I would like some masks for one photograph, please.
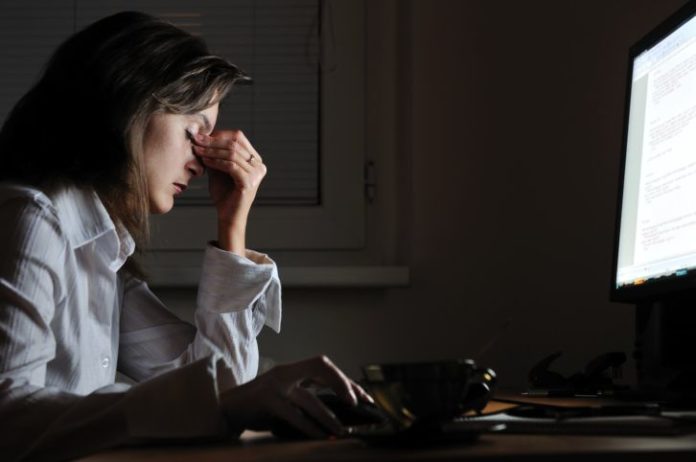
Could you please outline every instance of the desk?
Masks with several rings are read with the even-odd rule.
[[[454,461],[579,461],[589,460],[593,462],[612,461],[687,461],[692,462],[696,460],[696,434],[673,436],[609,436],[518,434],[490,433],[484,434],[474,443],[453,444],[423,448],[398,448],[372,447],[357,439],[347,439],[312,441],[285,441],[277,440],[267,433],[246,432],[239,441],[201,445],[183,445],[119,449],[92,455],[80,460],[84,462],[148,461],[177,462],[191,461],[202,462],[223,461],[227,462],[344,461]],[[487,409],[495,410],[506,405],[492,401]]]
[[[229,462],[341,461],[498,461],[572,461],[589,460],[593,462],[612,461],[686,461],[693,462],[696,458],[696,435],[689,435],[673,437],[638,437],[546,435],[524,435],[486,434],[477,443],[418,449],[382,448],[370,447],[358,440],[350,439],[327,441],[283,442],[268,438],[256,438],[236,443],[194,446],[158,447],[123,449],[93,455],[80,460],[84,462],[148,461],[177,462],[189,461],[204,462],[222,461]]]

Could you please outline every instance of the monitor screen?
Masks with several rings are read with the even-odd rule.
[[[624,151],[620,189],[611,299],[631,301],[666,295],[672,292],[696,288],[696,9],[691,2],[630,49],[624,140]]]

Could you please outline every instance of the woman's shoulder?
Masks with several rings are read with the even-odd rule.
[[[19,225],[26,224],[21,222],[45,221],[57,224],[59,221],[58,214],[52,200],[46,192],[34,186],[14,183],[0,182],[0,222],[7,222],[11,220]]]
[[[48,266],[59,265],[69,243],[68,237],[49,196],[43,191],[32,186],[0,182],[0,241],[0,260],[4,260],[0,267],[0,273],[7,274],[14,274],[12,268],[16,268],[17,263],[29,258],[43,262]]]
[[[0,222],[11,224],[4,228],[8,231],[12,229],[24,233],[47,227],[57,230],[60,228],[60,219],[51,198],[42,190],[34,186],[14,183],[0,182]]]
[[[55,228],[69,240],[72,247],[76,248],[110,231],[115,231],[115,225],[97,194],[94,190],[87,188],[81,188],[74,185],[64,185],[44,189],[29,185],[4,183],[0,182],[0,221],[11,219],[18,221],[25,221],[24,225],[33,226],[32,221],[40,222]]]
[[[95,191],[71,185],[45,189],[29,185],[0,182],[0,223],[12,223],[10,233],[41,233],[67,240],[72,248],[77,248],[102,236],[115,234],[115,225]],[[0,240],[3,233],[0,232]]]
[[[65,185],[44,188],[32,185],[8,182],[0,182],[0,216],[4,205],[8,208],[36,208],[58,218],[62,217],[61,221],[65,221],[64,215],[78,214],[82,211],[89,212],[95,202],[99,202],[94,192],[83,190],[73,185]]]
[[[52,202],[51,201],[44,191],[34,186],[9,182],[0,182],[0,205],[10,202],[22,202],[28,204],[34,204],[43,207],[52,207]]]

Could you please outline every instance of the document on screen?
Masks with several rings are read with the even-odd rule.
[[[696,37],[685,41],[655,62],[646,76],[644,127],[642,131],[642,145],[634,256],[634,264],[639,265],[672,259],[696,249]]]

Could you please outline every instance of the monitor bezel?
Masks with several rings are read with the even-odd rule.
[[[617,200],[615,219],[614,247],[613,252],[610,294],[610,300],[618,302],[639,302],[673,296],[683,292],[696,290],[696,270],[686,275],[675,278],[649,281],[642,285],[617,288],[617,279],[619,244],[622,211],[628,136],[628,123],[629,119],[631,90],[633,78],[634,60],[637,55],[650,48],[696,15],[696,0],[691,0],[645,35],[630,48],[628,58],[623,125],[623,132]]]

